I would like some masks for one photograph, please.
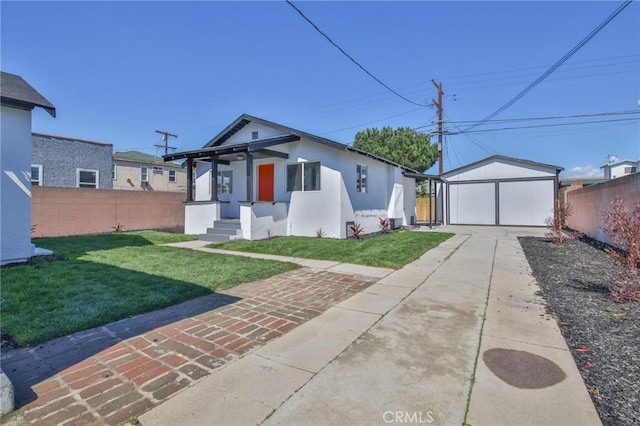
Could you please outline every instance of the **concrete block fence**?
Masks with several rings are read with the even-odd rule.
[[[125,230],[133,230],[167,228],[184,225],[184,207],[185,197],[184,193],[130,191],[82,188],[42,187],[32,187],[32,238],[78,235],[112,232],[117,224],[121,224]]]

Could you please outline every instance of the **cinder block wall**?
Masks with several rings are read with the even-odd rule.
[[[569,204],[573,207],[572,214],[568,219],[568,224],[570,228],[581,232],[600,241],[611,244],[611,242],[601,228],[602,224],[601,217],[602,210],[608,210],[612,201],[617,197],[625,199],[629,209],[635,200],[637,200],[640,193],[640,172],[630,175],[575,190],[567,193],[567,199]]]
[[[184,209],[185,195],[181,193],[159,192],[140,192],[78,188],[42,187],[32,187],[32,226],[36,226],[32,234],[32,238],[59,236],[80,235],[113,232],[113,227],[120,223],[128,230],[154,229],[184,226]]]

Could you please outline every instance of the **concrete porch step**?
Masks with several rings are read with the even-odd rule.
[[[234,239],[241,238],[242,233],[239,219],[223,219],[218,221],[214,221],[213,227],[206,230],[206,234],[199,234],[198,239],[202,241],[219,242],[225,242]]]
[[[198,236],[198,240],[202,241],[215,242],[226,242],[231,240],[230,235],[222,235],[212,234],[206,233],[208,234],[199,234]]]
[[[240,220],[238,219],[223,219],[219,221],[214,221],[213,228],[218,229],[237,229],[237,230],[241,229]]]

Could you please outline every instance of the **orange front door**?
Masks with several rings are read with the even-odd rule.
[[[258,166],[258,201],[274,201],[274,164],[266,164]]]

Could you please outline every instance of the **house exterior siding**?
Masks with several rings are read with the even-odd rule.
[[[2,209],[1,220],[1,242],[0,247],[2,264],[23,261],[33,256],[33,249],[30,238],[31,232],[31,185],[29,177],[30,172],[31,132],[31,111],[1,106],[2,123],[1,130],[1,147],[0,158],[2,174],[1,180],[2,188],[0,192]]]
[[[114,164],[116,168],[116,179],[112,180],[113,189],[124,190],[147,191],[176,192],[186,192],[186,171],[179,166],[173,166],[169,164],[162,165],[163,169],[163,173],[154,172],[153,168],[154,164],[147,164],[125,161],[114,159]],[[141,167],[148,167],[148,181],[145,183],[141,181]],[[176,182],[169,182],[169,171],[175,172]]]
[[[31,164],[42,165],[42,185],[57,187],[78,187],[78,170],[98,170],[98,189],[113,189],[112,170],[112,144],[82,140],[71,138],[33,133],[31,141],[32,145]]]
[[[400,168],[353,152],[338,149],[304,139],[279,145],[270,149],[288,154],[289,159],[273,158],[257,159],[253,161],[253,175],[255,180],[258,167],[264,164],[274,164],[274,202],[289,202],[288,213],[279,217],[286,222],[283,228],[282,223],[272,223],[272,232],[276,229],[286,229],[286,235],[314,236],[321,227],[326,237],[335,238],[347,238],[347,222],[359,223],[364,229],[364,233],[379,232],[379,218],[386,217],[393,219],[397,226],[409,226],[415,216],[415,179],[404,177]],[[230,165],[218,165],[218,171],[233,170],[233,189],[231,194],[217,194],[221,204],[221,217],[238,218],[241,204],[247,200],[246,161],[232,161]],[[296,164],[302,162],[321,162],[320,190],[287,192],[286,183],[287,165]],[[211,199],[211,165],[207,162],[197,162],[195,175],[196,183],[195,201],[207,201]],[[252,132],[257,130],[261,138],[279,136],[279,132],[265,126],[259,126],[252,123],[231,137],[226,143],[251,139]],[[367,192],[357,192],[357,164],[367,166]],[[258,184],[254,181],[252,199],[256,201]],[[261,236],[252,235],[253,240]]]

